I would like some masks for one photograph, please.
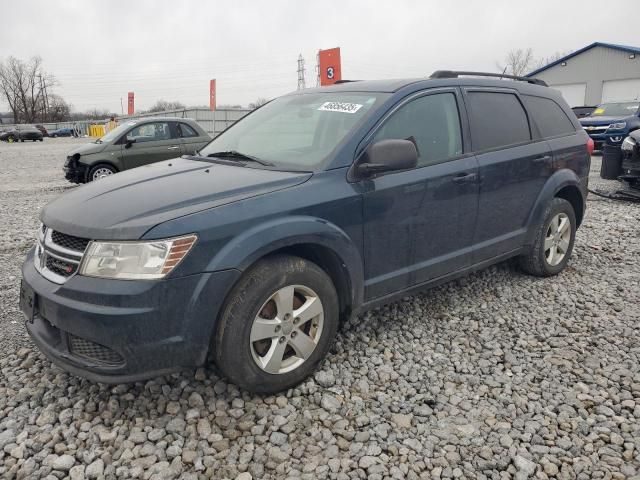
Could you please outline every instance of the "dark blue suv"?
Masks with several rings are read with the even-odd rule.
[[[627,137],[630,132],[640,128],[640,102],[636,101],[630,102],[621,102],[605,103],[596,107],[588,117],[584,117],[579,120],[582,126],[593,141],[597,150],[601,150],[605,144],[616,146],[620,146],[623,140]]]
[[[340,322],[351,315],[512,257],[519,257],[522,268],[535,276],[559,274],[569,261],[577,228],[583,219],[592,144],[560,94],[534,79],[488,80],[446,71],[425,79],[346,82],[329,87],[299,91],[274,100],[251,113],[195,154],[138,168],[69,191],[42,209],[37,242],[24,261],[21,303],[30,336],[48,357],[70,372],[101,382],[129,382],[213,361],[234,383],[254,392],[275,392],[294,386],[310,374],[328,352]]]

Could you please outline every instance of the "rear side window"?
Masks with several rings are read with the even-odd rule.
[[[198,135],[193,128],[192,129],[189,125],[182,123],[178,123],[179,128],[181,132],[181,137],[185,138],[192,137],[197,137]]]
[[[526,142],[532,140],[528,121],[525,111],[516,95],[508,93],[488,92],[469,92],[467,96],[469,107],[469,118],[470,118],[473,147],[475,151],[487,150]]]
[[[523,99],[528,111],[543,137],[550,137],[575,133],[575,127],[560,106],[552,100],[546,98],[526,95],[524,95]]]

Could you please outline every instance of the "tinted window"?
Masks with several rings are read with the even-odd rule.
[[[524,95],[523,99],[528,111],[543,137],[549,137],[570,134],[575,132],[575,127],[561,108],[552,100],[545,98]]]
[[[420,97],[400,107],[383,125],[375,135],[373,142],[388,139],[407,139],[413,141],[418,151],[418,165],[422,166],[436,163],[462,154],[462,146],[460,122],[455,95],[451,93],[444,93]]]
[[[179,128],[181,132],[181,136],[184,138],[191,137],[197,137],[198,135],[193,128],[192,129],[189,125],[182,123],[178,123]]]
[[[157,122],[155,123],[149,123],[141,125],[131,130],[127,135],[127,139],[135,138],[137,143],[141,142],[156,141],[167,140],[171,139],[171,135],[169,125],[167,122]]]
[[[469,110],[473,147],[477,151],[484,150],[526,142],[531,139],[529,126],[525,111],[515,94],[491,92],[469,92],[468,96]]]

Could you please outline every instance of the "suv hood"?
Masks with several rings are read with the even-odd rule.
[[[67,155],[71,156],[75,154],[79,154],[80,156],[85,155],[91,154],[98,153],[104,150],[109,143],[103,143],[99,144],[93,143],[82,144],[81,146],[70,151]]]
[[[608,125],[615,122],[619,122],[623,120],[629,116],[622,116],[618,117],[614,116],[597,116],[595,117],[584,117],[579,119],[580,123],[584,126],[593,126]]]
[[[163,222],[204,210],[301,184],[311,177],[311,173],[287,172],[212,163],[181,158],[132,169],[73,189],[47,205],[41,213],[41,219],[46,226],[67,234],[90,239],[116,240],[139,239],[151,228]]]

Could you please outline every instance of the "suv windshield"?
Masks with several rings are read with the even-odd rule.
[[[271,163],[277,168],[289,170],[310,171],[318,170],[322,166],[323,162],[346,135],[362,120],[373,107],[388,98],[389,94],[380,93],[344,92],[311,93],[281,97],[274,100],[247,116],[231,128],[216,138],[201,151],[201,155],[205,156],[220,152],[235,152]]]
[[[639,102],[619,102],[617,103],[607,103],[599,105],[592,113],[591,116],[630,116],[635,114],[640,106]]]

